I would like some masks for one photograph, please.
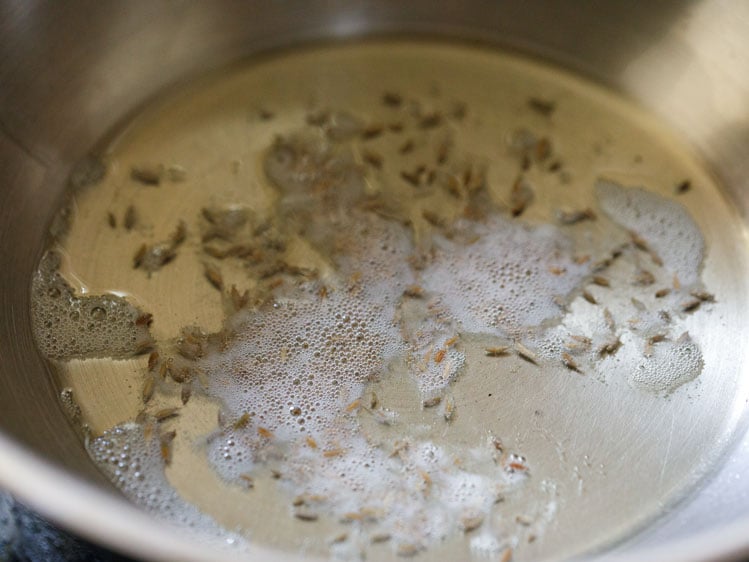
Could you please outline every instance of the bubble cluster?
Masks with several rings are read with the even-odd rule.
[[[248,413],[251,419],[249,431],[255,435],[258,425],[267,428],[282,438],[289,438],[303,431],[321,440],[331,420],[349,404],[360,396],[367,381],[379,378],[389,361],[399,349],[398,333],[382,304],[350,297],[346,290],[332,292],[326,299],[281,299],[257,312],[240,314],[234,317],[231,324],[235,336],[230,346],[223,352],[209,355],[198,364],[207,375],[209,394],[222,398],[230,420]]]
[[[641,188],[626,188],[610,181],[600,180],[596,183],[596,192],[599,204],[612,220],[643,238],[661,260],[666,268],[677,275],[682,285],[689,286],[698,282],[704,254],[704,240],[698,227],[688,212],[680,203],[665,198]]]
[[[551,224],[532,227],[495,215],[483,224],[474,225],[476,241],[467,246],[442,238],[436,240],[437,247],[435,260],[423,271],[423,284],[426,289],[440,295],[440,300],[464,331],[504,336],[513,334],[523,327],[537,326],[562,314],[559,304],[559,297],[565,297],[577,287],[589,272],[590,264],[577,264],[573,259],[572,242]]]
[[[151,343],[147,317],[125,299],[116,295],[76,296],[71,287],[58,272],[60,257],[54,252],[48,252],[43,259],[32,281],[31,302],[32,325],[38,347],[48,358],[61,359],[103,357],[121,358],[133,355]]]
[[[492,459],[490,446],[460,446],[450,449],[427,440],[408,439],[396,444],[393,451],[372,445],[360,434],[346,441],[347,454],[327,459],[308,450],[291,455],[287,464],[283,485],[299,497],[310,498],[309,508],[360,524],[366,539],[383,534],[389,536],[394,550],[398,551],[407,546],[421,551],[460,528],[462,517],[469,513],[476,518],[477,525],[490,518],[496,504],[503,494],[521,484],[526,475],[506,471]],[[456,459],[468,461],[461,467]]]
[[[667,393],[697,377],[702,370],[703,362],[701,351],[688,334],[684,334],[676,340],[667,340],[651,346],[633,365],[627,376],[629,383],[634,387],[651,393],[660,394]]]
[[[164,473],[164,461],[161,454],[159,438],[155,436],[145,437],[142,425],[131,423],[125,423],[105,432],[88,444],[89,453],[99,468],[122,492],[126,497],[151,513],[158,514],[160,518],[181,528],[189,529],[195,538],[210,541],[230,542],[240,546],[244,540],[234,533],[230,533],[218,525],[213,519],[201,512],[198,508],[182,499],[170,485]]]

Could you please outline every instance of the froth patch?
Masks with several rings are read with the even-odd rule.
[[[221,352],[209,355],[198,364],[207,376],[209,394],[220,398],[226,406],[229,422],[245,414],[249,416],[248,430],[254,440],[260,427],[270,430],[279,438],[293,438],[304,432],[322,441],[334,418],[345,412],[345,408],[362,394],[366,382],[379,377],[389,361],[400,350],[400,341],[395,326],[381,303],[351,297],[348,291],[336,291],[323,299],[287,299],[278,301],[259,311],[235,316],[232,320],[233,338],[228,348]]]
[[[47,252],[32,280],[31,303],[32,325],[38,347],[50,359],[90,358],[101,357],[125,358],[146,348],[153,342],[148,327],[150,319],[125,299],[116,295],[76,296],[72,288],[58,272],[60,257],[54,252]]]
[[[703,368],[703,358],[699,348],[686,332],[675,341],[669,340],[647,347],[628,375],[628,380],[633,387],[649,392],[659,394],[667,393],[697,377]]]
[[[170,485],[164,473],[164,462],[160,449],[160,442],[158,436],[145,437],[143,427],[134,423],[125,423],[108,430],[88,444],[89,454],[102,472],[119,488],[128,499],[164,520],[180,528],[189,529],[193,538],[213,542],[218,541],[240,547],[245,544],[243,538],[227,531],[193,505],[185,501]]]
[[[686,209],[678,202],[665,198],[641,188],[628,188],[606,180],[598,180],[595,185],[599,204],[606,214],[618,224],[642,237],[662,261],[665,267],[677,276],[682,284],[688,286],[698,282],[705,249],[703,237],[698,227]]]
[[[495,215],[484,224],[476,224],[472,230],[475,241],[469,244],[458,244],[445,238],[436,239],[436,258],[424,271],[422,277],[425,288],[440,296],[440,301],[464,331],[504,336],[512,334],[523,328],[536,326],[562,315],[558,299],[565,297],[577,287],[589,272],[590,265],[575,263],[572,242],[558,229],[550,225],[533,227]]]

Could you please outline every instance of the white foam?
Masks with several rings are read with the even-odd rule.
[[[101,357],[123,358],[133,355],[141,345],[148,345],[152,340],[146,323],[138,325],[135,321],[142,313],[124,298],[111,294],[87,296],[76,296],[72,288],[58,272],[61,256],[51,251],[46,253],[33,277],[31,295],[32,326],[37,345],[46,356],[53,359],[63,359]]]
[[[572,242],[557,228],[551,225],[533,227],[496,215],[485,223],[475,225],[476,242],[467,246],[442,238],[436,240],[437,250],[435,260],[423,273],[423,284],[426,289],[440,296],[440,301],[464,331],[509,336],[525,327],[532,327],[561,316],[562,312],[554,297],[565,297],[577,287],[589,272],[590,265],[574,263]]]
[[[157,515],[163,520],[181,529],[189,529],[192,537],[206,542],[233,545],[237,548],[248,546],[244,538],[223,528],[193,505],[182,499],[169,483],[164,473],[164,462],[161,455],[159,439],[157,435],[148,440],[144,436],[143,427],[134,423],[125,423],[105,432],[88,444],[88,452],[99,468],[122,492],[126,497],[149,512]]]
[[[682,285],[689,286],[698,282],[705,249],[703,237],[698,227],[686,209],[679,203],[641,188],[627,188],[606,180],[598,180],[596,184],[596,192],[600,206],[611,219],[625,228],[638,234],[661,259],[668,270],[677,275]]]
[[[633,387],[649,392],[659,394],[666,394],[697,377],[701,372],[703,365],[702,355],[698,347],[686,333],[675,341],[669,340],[652,345],[646,351],[634,364],[634,368],[628,373],[628,380]]]

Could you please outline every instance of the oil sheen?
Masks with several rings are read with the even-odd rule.
[[[626,100],[563,71],[496,51],[458,44],[383,41],[319,46],[254,59],[166,94],[146,109],[78,172],[32,285],[34,332],[61,390],[61,399],[99,468],[136,504],[198,536],[245,550],[255,543],[292,553],[346,559],[559,559],[604,548],[634,533],[695,487],[717,462],[738,418],[743,356],[721,344],[740,331],[747,269],[741,223],[697,159],[667,130]]]

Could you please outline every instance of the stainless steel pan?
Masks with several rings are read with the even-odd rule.
[[[152,559],[219,559],[219,554],[165,529],[119,497],[95,469],[59,406],[57,393],[34,346],[29,327],[29,280],[43,246],[45,227],[56,208],[71,169],[99,139],[160,90],[186,77],[260,51],[313,39],[397,32],[439,34],[494,43],[556,62],[628,94],[661,117],[696,148],[725,187],[727,196],[744,217],[749,205],[749,3],[722,1],[635,3],[622,1],[573,3],[533,0],[524,2],[427,0],[235,2],[110,2],[76,1],[57,3],[8,1],[0,2],[0,413],[0,484],[48,517],[93,540],[135,556]],[[630,560],[689,560],[732,559],[749,555],[749,435],[745,435],[746,412],[736,412],[742,418],[729,455],[701,491],[671,509],[658,524],[619,547],[609,556]],[[273,554],[258,547],[256,559],[273,559]],[[729,345],[746,346],[742,340]]]

